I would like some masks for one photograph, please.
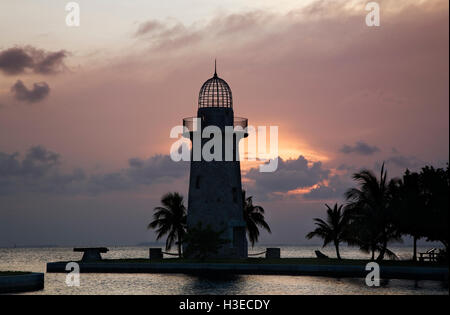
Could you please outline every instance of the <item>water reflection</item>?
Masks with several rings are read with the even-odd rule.
[[[31,294],[191,294],[232,294],[239,295],[244,294],[255,295],[278,294],[284,295],[293,294],[387,294],[391,295],[402,294],[439,294],[449,295],[448,282],[428,281],[398,280],[382,281],[380,288],[366,286],[364,279],[338,279],[322,277],[259,275],[236,275],[232,276],[220,273],[196,275],[170,274],[81,274],[81,287],[67,287],[65,283],[65,275],[48,273],[45,277],[45,289]],[[72,248],[51,248],[19,249],[0,249],[0,270],[27,270],[37,272],[45,272],[47,262],[65,260],[77,260],[81,258],[80,253],[74,253]],[[143,258],[148,257],[148,247],[111,247],[105,258]],[[313,254],[314,247],[290,247],[282,247],[282,253],[288,257],[307,257],[308,253]],[[399,248],[395,251],[406,257],[410,254],[408,248]],[[359,252],[346,249],[345,254],[350,257],[358,257]]]
[[[206,295],[209,294],[239,294],[239,292],[242,292],[245,285],[245,280],[243,276],[237,275],[232,275],[224,273],[204,273],[200,275],[191,275],[187,276],[189,280],[184,286],[182,290],[186,294],[195,294],[193,295],[202,294]]]

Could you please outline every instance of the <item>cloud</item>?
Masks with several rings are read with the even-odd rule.
[[[143,23],[142,23],[138,26],[138,30],[135,32],[135,36],[141,36],[147,34],[152,33],[158,30],[164,29],[166,27],[162,23],[156,20],[150,20]]]
[[[51,74],[56,73],[60,71],[65,67],[64,63],[64,59],[68,54],[63,50],[55,52],[45,52],[40,49],[39,54],[40,55],[37,59],[34,66],[34,72],[42,74]]]
[[[54,52],[50,52],[30,46],[24,47],[14,47],[0,51],[0,70],[7,75],[16,75],[25,73],[28,68],[35,73],[42,74],[52,74],[63,71],[65,68],[64,60],[67,56],[67,52],[63,50]]]
[[[59,164],[60,160],[60,156],[53,152],[47,150],[41,146],[35,146],[28,151],[22,161],[18,160],[19,153],[7,154],[0,151],[0,177],[5,178],[15,176],[22,176],[35,178],[40,177],[47,173],[52,168]]]
[[[194,27],[188,27],[177,21],[172,21],[164,23],[155,20],[151,20],[144,23],[140,24],[134,35],[135,37],[139,37],[149,42],[150,48],[156,51],[163,52],[164,54],[171,53],[180,49],[189,47],[194,49],[193,44],[199,44],[205,37],[204,29],[198,29]]]
[[[17,100],[26,102],[33,103],[41,101],[49,95],[50,91],[50,87],[46,82],[42,82],[34,83],[32,89],[28,89],[20,79],[11,87],[11,91],[14,95]]]
[[[147,159],[133,158],[129,159],[127,168],[111,173],[91,175],[87,183],[87,192],[96,194],[101,193],[106,193],[111,191],[128,190],[136,189],[140,186],[145,186],[170,182],[175,179],[180,178],[187,175],[188,165],[186,162],[176,162],[172,161],[169,155],[160,155],[158,154]]]
[[[251,42],[266,35],[269,28],[276,22],[278,17],[268,12],[258,10],[249,12],[223,15],[218,16],[205,23],[201,22],[190,25],[185,25],[179,21],[173,20],[165,22],[154,20],[150,20],[140,24],[134,34],[135,37],[140,37],[149,41],[151,49],[165,53],[171,53],[178,50],[187,48],[191,49],[191,53],[204,45],[208,46],[212,41],[216,49],[221,46],[229,48],[232,40],[232,47],[236,47],[241,44],[248,43],[251,37]],[[203,49],[212,49],[206,47]]]
[[[19,74],[24,72],[26,68],[31,68],[33,65],[33,59],[24,49],[20,48],[10,48],[0,52],[0,68],[5,74],[12,75]]]
[[[322,183],[318,184],[316,188],[315,186],[311,191],[307,193],[302,195],[303,198],[310,200],[318,200],[341,199],[344,197],[344,193],[352,186],[352,184],[348,176],[344,175],[335,175],[330,177],[326,184]]]
[[[83,169],[75,169],[71,172],[64,172],[60,170],[61,158],[59,154],[51,151],[42,146],[36,146],[29,149],[22,160],[17,152],[11,154],[0,152],[0,195],[16,194],[29,192],[51,194],[84,194],[93,195],[118,191],[126,191],[159,183],[165,183],[186,176],[188,168],[185,162],[173,162],[168,155],[156,155],[147,159],[133,158],[129,160],[128,167],[117,171],[103,174],[87,174]]]
[[[345,154],[351,154],[353,153],[363,155],[371,155],[381,150],[377,146],[372,146],[362,141],[358,141],[354,146],[348,145],[344,145],[339,151]]]
[[[424,166],[426,163],[423,161],[414,156],[406,156],[402,155],[398,154],[400,155],[395,155],[390,157],[386,159],[385,164],[389,165],[390,164],[403,169],[416,169]],[[378,165],[379,167],[379,162]]]
[[[39,140],[54,145],[58,152],[77,152],[69,158],[77,163],[100,161],[110,167],[144,152],[168,152],[168,129],[194,110],[198,89],[211,73],[213,60],[217,55],[220,75],[230,83],[236,100],[235,115],[245,115],[255,124],[278,124],[280,128],[280,152],[293,148],[303,149],[301,143],[328,157],[326,167],[346,163],[357,170],[374,161],[363,155],[335,154],[343,143],[353,145],[355,140],[363,139],[386,149],[387,158],[405,154],[433,160],[448,157],[448,1],[440,1],[437,8],[429,1],[381,1],[382,28],[366,28],[364,7],[354,12],[335,9],[334,3],[340,2],[351,8],[353,1],[319,1],[322,5],[308,11],[294,10],[288,14],[264,13],[266,17],[239,21],[239,17],[225,24],[228,15],[221,10],[219,19],[204,23],[200,21],[175,28],[176,23],[168,23],[164,30],[156,28],[149,31],[125,50],[123,43],[116,43],[98,57],[101,62],[92,65],[90,57],[81,57],[80,62],[84,70],[65,77],[58,77],[58,89],[49,100],[54,106],[28,114],[20,112],[21,108],[3,109],[0,118],[0,133],[5,144],[21,144]],[[61,199],[58,195],[28,196],[24,194],[1,198],[2,218],[2,240],[24,241],[26,233],[33,242],[55,241],[86,239],[117,243],[139,232],[146,233],[145,224],[149,218],[149,207],[159,202],[160,186],[139,186],[129,173],[136,169],[128,164],[111,172],[93,173],[85,170],[62,171],[62,160],[41,177],[29,180],[31,185],[24,186],[25,176],[0,177],[0,183],[9,182],[8,187],[18,192],[43,190],[69,194]],[[313,229],[312,219],[323,214],[323,204],[300,200],[339,196],[339,183],[329,175],[328,184],[320,183],[309,195],[263,202],[273,233],[268,242],[304,240],[304,235]],[[112,191],[129,190],[133,187],[147,188],[140,208],[130,194],[107,194]],[[105,193],[97,198],[74,198],[69,192],[84,194]],[[85,47],[80,47],[80,54],[87,54],[92,46],[88,35]],[[176,177],[182,190],[188,187],[183,177]],[[389,9],[403,2],[404,9],[393,12]],[[401,147],[402,153],[390,153],[390,147]],[[154,180],[174,181],[173,177],[162,179],[154,172]],[[148,53],[151,47],[170,47]],[[60,132],[48,132],[53,129],[65,126]],[[258,205],[263,195],[255,194]],[[391,174],[395,164],[390,164],[388,170]],[[406,99],[402,104],[391,99]],[[34,72],[34,68],[26,67],[24,71]],[[23,155],[16,157],[21,166]],[[0,100],[6,107],[10,100]],[[115,60],[113,50],[120,54]],[[369,157],[379,159],[379,153]],[[54,88],[53,81],[45,80]],[[254,182],[259,188],[264,183]]]
[[[276,171],[272,173],[263,173],[259,172],[259,168],[252,168],[245,174],[245,178],[251,180],[250,186],[252,191],[254,191],[258,194],[262,194],[269,196],[275,193],[285,193],[294,190],[313,186],[328,178],[330,171],[323,168],[322,162],[310,162],[304,156],[300,156],[296,159],[292,159],[284,160],[281,158],[278,159],[278,167]]]
[[[0,152],[0,195],[25,191],[47,190],[51,183],[50,178],[56,179],[59,174],[54,172],[60,163],[60,158],[59,154],[50,151],[41,146],[36,146],[29,149],[24,158],[20,161],[18,152],[11,154]],[[56,188],[61,182],[59,179],[58,183],[54,182]]]
[[[129,167],[126,171],[126,174],[136,182],[144,185],[153,183],[155,179],[162,180],[180,177],[181,174],[187,174],[186,172],[188,163],[183,161],[177,162],[173,162],[169,155],[164,155],[158,154],[146,160],[138,158],[133,158],[129,160]]]

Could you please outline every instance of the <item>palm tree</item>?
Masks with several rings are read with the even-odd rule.
[[[192,226],[189,230],[185,236],[184,241],[186,246],[184,256],[198,258],[204,260],[209,257],[213,256],[218,253],[221,247],[229,242],[229,240],[222,238],[223,230],[217,231],[213,229],[210,225],[206,225],[206,227],[203,227],[201,222],[198,222],[196,226]]]
[[[449,203],[450,175],[449,167],[447,163],[447,169],[439,168],[437,169],[431,166],[427,166],[422,169],[420,173],[421,181],[423,188],[423,193],[425,201],[425,208],[427,213],[427,217],[424,223],[426,234],[425,234],[427,241],[440,241],[444,246],[448,256],[449,236]]]
[[[353,179],[359,183],[360,188],[353,188],[347,191],[345,195],[348,201],[347,209],[352,217],[351,223],[352,237],[348,241],[350,245],[359,245],[361,250],[372,253],[372,259],[375,259],[375,251],[379,252],[378,260],[383,260],[386,254],[395,258],[395,254],[390,251],[387,247],[389,241],[396,240],[401,240],[399,231],[396,227],[393,214],[395,205],[392,201],[395,200],[392,193],[397,190],[398,184],[398,179],[393,179],[387,182],[387,174],[383,163],[379,180],[371,170],[363,170],[353,175]]]
[[[347,212],[342,210],[343,205],[338,206],[337,202],[332,209],[326,204],[327,210],[327,217],[326,221],[319,218],[315,218],[314,220],[317,227],[315,230],[307,234],[306,238],[311,239],[316,236],[321,238],[324,240],[323,247],[327,246],[329,243],[333,242],[336,250],[337,257],[339,260],[341,259],[339,247],[340,243],[346,240],[347,230],[349,219]]]
[[[399,183],[397,195],[397,206],[398,210],[395,216],[396,220],[396,224],[402,234],[409,235],[413,237],[413,261],[417,261],[417,241],[425,236],[426,232],[426,227],[429,224],[423,224],[427,221],[426,201],[420,174],[406,170],[402,180]]]
[[[148,225],[148,229],[153,229],[157,228],[157,240],[158,240],[167,234],[166,245],[166,250],[170,250],[175,241],[178,247],[178,254],[181,259],[182,255],[182,249],[181,249],[183,240],[186,233],[186,208],[184,205],[183,196],[176,192],[174,193],[168,193],[163,196],[161,200],[162,206],[155,207],[153,216],[154,220]]]
[[[271,233],[270,227],[266,222],[264,216],[264,210],[261,206],[253,205],[252,196],[246,198],[246,193],[243,189],[242,195],[244,215],[244,219],[246,223],[246,228],[249,240],[253,246],[258,241],[259,235],[259,230],[258,226],[263,228]]]

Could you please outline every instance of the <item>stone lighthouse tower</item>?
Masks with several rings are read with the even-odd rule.
[[[188,228],[195,226],[201,222],[203,227],[210,225],[215,231],[222,231],[221,237],[230,241],[222,247],[217,254],[216,258],[246,258],[248,254],[245,222],[243,216],[243,207],[240,163],[238,157],[239,139],[248,136],[242,131],[234,131],[230,138],[230,133],[226,131],[238,126],[243,128],[247,127],[247,119],[234,117],[232,93],[228,83],[219,77],[215,68],[214,76],[204,83],[199,92],[197,117],[185,118],[182,123],[189,131],[189,136],[192,142],[189,189],[187,222]],[[218,147],[211,147],[208,143],[212,137],[216,137],[218,133],[214,135],[207,131],[208,127],[220,132],[220,141],[221,151],[214,152]],[[207,158],[198,151],[201,146],[201,153],[206,150],[210,153],[216,153],[214,159]]]

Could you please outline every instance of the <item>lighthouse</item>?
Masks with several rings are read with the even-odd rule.
[[[239,156],[239,140],[247,135],[244,130],[247,126],[248,119],[234,116],[232,92],[227,82],[219,77],[215,66],[214,75],[203,84],[199,92],[197,116],[183,119],[183,125],[189,132],[188,136],[192,142],[188,202],[187,225],[188,229],[200,224],[204,227],[209,226],[217,232],[222,232],[221,238],[228,240],[213,258],[246,258],[248,253],[245,222],[243,216],[243,205],[241,175]],[[214,140],[220,145],[210,146],[212,136],[221,138]],[[211,159],[205,156],[205,152],[210,156],[215,156]]]

